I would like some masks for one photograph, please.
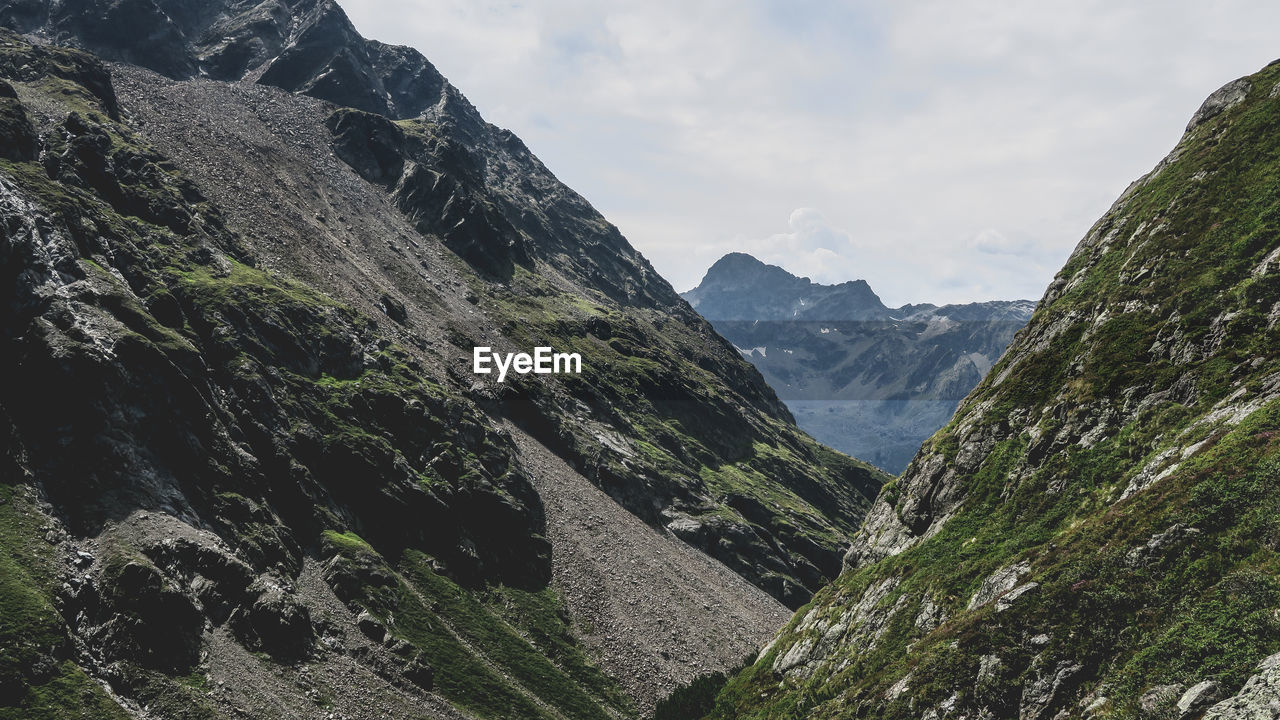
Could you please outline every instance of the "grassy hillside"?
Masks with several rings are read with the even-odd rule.
[[[1280,644],[1280,269],[1280,65],[1227,86],[1205,102],[1172,155],[1128,190],[1082,241],[1009,351],[897,481],[885,487],[848,556],[846,572],[799,613],[755,664],[731,681],[719,698],[714,718],[1173,717],[1200,714],[1211,702],[1236,693]]]

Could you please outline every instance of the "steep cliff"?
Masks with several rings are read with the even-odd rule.
[[[1280,67],[1274,64],[1213,94],[1196,113],[1175,150],[1129,189],[1085,236],[1003,358],[961,405],[953,420],[924,445],[901,478],[885,487],[846,556],[847,571],[792,620],[755,664],[729,683],[714,718],[884,717],[971,718],[1154,717],[1273,717],[1276,655],[1280,647],[1280,315]]]

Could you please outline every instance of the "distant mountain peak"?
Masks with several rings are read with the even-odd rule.
[[[725,255],[710,267],[704,276],[703,284],[710,282],[736,282],[762,279],[808,285],[812,281],[807,277],[798,277],[779,266],[768,264],[747,253],[733,252]]]
[[[743,253],[729,253],[712,265],[698,287],[683,296],[757,367],[806,430],[821,441],[894,472],[902,470],[925,438],[949,419],[958,401],[974,387],[998,358],[1014,334],[1031,317],[1035,304],[1028,300],[994,301],[956,305],[913,304],[887,309],[864,279],[821,285]]]
[[[879,319],[887,316],[888,310],[865,280],[853,280],[834,285],[817,284],[807,277],[799,277],[778,266],[765,263],[746,253],[734,252],[725,255],[710,267],[698,287],[684,294],[685,298],[709,320],[778,320],[800,318],[815,320]]]

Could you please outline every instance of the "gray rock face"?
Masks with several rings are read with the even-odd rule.
[[[920,611],[916,618],[914,623],[917,628],[925,632],[930,632],[946,621],[947,614],[944,608],[934,603],[932,599],[927,597],[922,600]]]
[[[1200,530],[1193,528],[1189,528],[1181,524],[1175,524],[1164,531],[1155,535],[1146,543],[1129,551],[1124,558],[1131,565],[1138,566],[1157,561],[1160,557],[1173,550],[1184,545],[1196,536],[1201,534]]]
[[[25,109],[18,100],[16,92],[9,83],[0,80],[0,157],[11,160],[22,161],[34,159],[36,155],[38,139]]]
[[[895,507],[881,497],[874,504],[864,520],[863,526],[843,558],[845,568],[857,568],[903,551],[917,539],[899,517]]]
[[[23,12],[23,2],[0,2],[0,23],[23,32],[36,32],[60,43],[78,45],[110,59],[137,64],[176,79],[207,77],[222,80],[250,80],[315,97],[341,105],[397,118],[414,117],[451,95],[455,103],[464,100],[417,50],[367,41],[361,37],[340,7],[331,0],[218,0],[196,3],[173,0],[139,0],[124,3],[107,0],[72,0],[33,12]]]
[[[1086,718],[1098,717],[1110,702],[1109,698],[1103,695],[1100,695],[1082,703],[1081,717]]]
[[[1185,692],[1177,702],[1177,706],[1180,718],[1190,718],[1198,716],[1219,700],[1223,694],[1223,688],[1214,680],[1207,680],[1194,685]]]
[[[890,701],[895,700],[902,696],[909,690],[912,678],[911,673],[907,673],[890,687],[885,693],[884,698]]]
[[[968,609],[972,610],[1014,590],[1025,575],[1030,572],[1030,564],[1025,561],[1001,568],[994,572],[982,582],[979,588],[968,604]]]
[[[808,596],[805,588],[783,576],[789,569],[786,565],[770,557],[767,540],[748,524],[721,517],[696,519],[680,514],[667,512],[671,518],[665,526],[676,537],[733,567],[753,566],[759,568],[761,574],[752,579],[786,604],[799,606]],[[811,563],[803,562],[809,576],[816,577],[821,574]],[[830,562],[837,562],[838,558],[832,555]]]
[[[1250,678],[1235,696],[1212,705],[1204,715],[1205,720],[1274,720],[1280,717],[1280,653],[1264,659],[1258,666],[1258,673]]]
[[[1060,693],[1065,693],[1072,685],[1073,678],[1082,670],[1082,665],[1064,662],[1056,666],[1052,672],[1044,675],[1024,688],[1019,709],[1019,720],[1042,720],[1046,715],[1046,711],[1057,703]]]
[[[998,655],[992,654],[981,656],[979,663],[979,667],[975,682],[979,685],[990,682],[998,678],[1005,666],[1002,660]]]
[[[250,645],[259,647],[275,656],[286,660],[304,656],[314,640],[314,634],[308,609],[299,601],[293,588],[279,578],[261,577],[246,590],[254,600],[246,604],[239,626],[242,635]]]
[[[953,716],[956,712],[959,699],[958,693],[954,693],[927,710],[921,716],[922,720],[943,720]]]
[[[822,663],[828,659],[835,648],[853,645],[874,649],[896,614],[905,604],[906,596],[902,595],[892,604],[886,600],[899,584],[897,578],[889,578],[868,588],[856,604],[849,610],[833,616],[825,616],[815,609],[803,618],[797,629],[798,632],[810,632],[810,636],[792,646],[775,660],[773,670],[781,674],[807,678],[817,672]]]
[[[995,608],[997,612],[1002,612],[1009,609],[1022,598],[1027,595],[1033,593],[1039,588],[1039,584],[1034,582],[1030,582],[1018,586],[997,598]],[[1033,639],[1034,643],[1038,638],[1047,641],[1047,636],[1040,635]]]
[[[1240,78],[1225,85],[1210,95],[1192,117],[1185,129],[1189,132],[1209,120],[1243,101],[1252,88],[1252,82],[1247,78]]]
[[[982,461],[994,443],[992,427],[976,427],[986,409],[980,404],[955,431],[961,438],[956,461],[952,461],[927,446],[923,446],[896,483],[897,491],[891,495],[883,493],[879,496],[846,553],[844,561],[846,568],[856,568],[899,553],[921,540],[937,532],[959,507],[964,497],[963,472],[974,470],[973,463]],[[999,426],[1004,427],[1018,423],[1022,418],[1019,413],[1011,413]]]
[[[387,630],[384,623],[366,611],[362,611],[358,615],[356,619],[357,626],[367,637],[375,642],[381,643],[387,635]]]

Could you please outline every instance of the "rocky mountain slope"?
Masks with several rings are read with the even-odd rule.
[[[462,717],[633,718],[682,681],[739,663],[796,606],[839,571],[841,554],[884,477],[871,467],[824,448],[800,431],[767,385],[582,198],[560,184],[514,136],[491,126],[415,51],[364,41],[331,2],[0,2],[0,22],[30,35],[0,33],[0,359],[5,375],[0,404],[0,717]],[[543,345],[583,354],[582,375],[481,378],[470,372],[473,345],[509,351]],[[92,49],[116,64],[44,40]]]
[[[755,664],[729,683],[712,717],[725,718],[1195,718],[1275,717],[1280,640],[1280,212],[1280,64],[1217,90],[1198,111],[1174,151],[1128,190],[1085,236],[1003,358],[961,405],[954,419],[922,448],[902,477],[884,489],[846,557],[847,571],[798,613]]]
[[[752,362],[787,405],[802,428],[827,445],[867,461],[895,474],[903,471],[923,441],[948,422],[961,399],[976,386],[1031,315],[1034,304],[1029,301],[998,301],[938,307],[924,304],[887,309],[864,280],[827,287],[740,253],[732,253],[715,262],[698,287],[683,296]]]

